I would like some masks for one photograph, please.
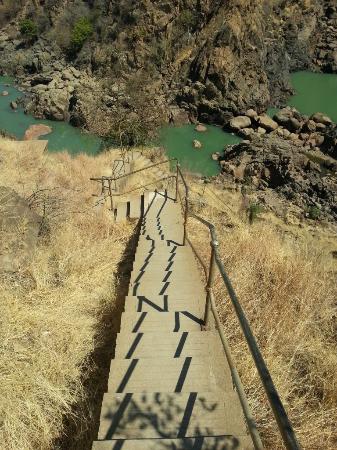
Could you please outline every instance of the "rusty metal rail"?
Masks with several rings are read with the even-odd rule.
[[[213,284],[216,268],[218,269],[225,285],[230,299],[255,365],[258,372],[276,421],[285,446],[289,450],[300,450],[300,446],[298,442],[292,425],[289,419],[258,345],[249,324],[249,322],[239,301],[219,255],[218,247],[219,245],[214,224],[196,215],[189,212],[189,188],[178,164],[177,166],[176,185],[176,192],[179,193],[179,177],[182,179],[185,190],[184,214],[185,218],[184,223],[184,243],[186,239],[191,242],[187,237],[188,217],[193,218],[208,228],[211,238],[211,256],[208,270],[199,254],[198,257],[207,275],[205,316],[204,319],[206,328],[209,326],[210,315],[212,312],[226,354],[228,358],[229,347],[223,331],[215,303],[213,293]],[[249,429],[254,445],[257,450],[263,449],[263,445],[253,418],[239,377],[229,355],[229,361],[233,377]],[[197,255],[197,253],[192,243],[192,248]]]

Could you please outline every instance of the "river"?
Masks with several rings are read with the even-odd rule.
[[[179,127],[164,127],[159,134],[159,144],[165,148],[169,157],[178,157],[184,169],[207,176],[216,175],[219,171],[218,163],[211,159],[211,154],[217,151],[221,152],[225,145],[233,144],[240,141],[240,138],[229,133],[224,132],[221,128],[213,126],[207,126],[207,132],[196,132],[193,124]],[[72,154],[83,152],[91,154],[98,153],[103,143],[98,137],[75,128],[67,123],[35,119],[31,116],[25,114],[21,108],[14,112],[10,107],[10,102],[23,94],[13,87],[5,85],[11,83],[10,78],[0,77],[0,93],[4,90],[9,91],[9,96],[5,97],[0,96],[0,128],[22,140],[25,131],[31,124],[42,123],[52,127],[53,132],[44,138],[49,140],[49,151],[67,150]],[[337,75],[306,72],[293,73],[291,78],[296,94],[290,98],[288,104],[297,108],[301,113],[310,115],[316,112],[322,112],[330,116],[337,123]],[[195,138],[202,143],[202,149],[194,149],[192,143]],[[271,108],[270,113],[274,112]]]

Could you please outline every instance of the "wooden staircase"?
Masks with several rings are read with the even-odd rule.
[[[103,400],[98,437],[91,448],[98,450],[196,450],[254,449],[252,442],[248,434],[239,399],[234,389],[230,371],[217,330],[207,331],[202,330],[206,295],[197,264],[190,246],[182,246],[183,234],[183,221],[180,206],[165,193],[154,192],[148,195],[143,204],[145,212],[142,217],[140,234],[119,334],[117,338],[115,357],[111,363],[108,391]]]

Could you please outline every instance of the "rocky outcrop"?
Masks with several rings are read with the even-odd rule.
[[[34,124],[36,125],[31,125],[26,131],[24,135],[24,139],[22,140],[33,140],[37,139],[41,136],[47,135],[51,133],[52,132],[52,128],[46,125],[40,124]]]
[[[79,125],[92,126],[84,113],[88,109],[86,95],[81,92],[81,76],[103,81],[101,95],[96,96],[96,111],[102,111],[102,115],[113,117],[121,106],[133,111],[132,99],[128,98],[128,82],[133,75],[145,70],[148,75],[144,92],[150,92],[163,120],[179,123],[190,120],[228,124],[233,116],[241,115],[252,107],[260,114],[272,103],[282,105],[292,91],[289,81],[290,71],[315,67],[334,72],[336,19],[334,2],[325,0],[306,0],[275,2],[267,0],[210,0],[203,2],[188,0],[141,2],[131,9],[128,0],[112,0],[95,4],[95,33],[71,62],[62,47],[69,31],[63,28],[76,17],[74,2],[53,2],[53,7],[47,2],[43,2],[40,12],[45,14],[51,29],[41,35],[33,45],[27,47],[14,25],[7,26],[6,32],[0,33],[1,70],[33,83],[28,88],[34,88],[28,110],[38,117],[48,117],[60,120],[70,120]],[[66,72],[75,68],[82,74],[75,81],[67,78]],[[89,6],[82,4],[83,13],[91,14],[92,1]],[[90,94],[90,83],[82,89]]]
[[[249,187],[257,192],[261,193],[271,190],[286,201],[291,202],[300,207],[304,216],[314,209],[321,218],[327,218],[333,220],[337,220],[337,183],[336,179],[337,167],[337,161],[317,151],[301,150],[292,142],[281,139],[275,135],[269,135],[262,138],[255,137],[250,141],[245,141],[241,143],[227,148],[220,159],[220,163],[224,176]]]

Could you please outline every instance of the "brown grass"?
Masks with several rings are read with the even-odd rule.
[[[331,450],[337,448],[337,434],[336,430],[337,416],[337,337],[335,272],[332,257],[321,244],[319,237],[309,238],[307,234],[298,235],[298,230],[276,231],[275,226],[261,220],[250,226],[232,205],[241,203],[238,194],[220,193],[222,200],[226,200],[231,210],[221,202],[215,203],[214,196],[207,196],[194,196],[195,209],[216,224],[222,258],[262,351],[272,376],[304,449],[313,450]],[[219,313],[254,414],[256,418],[267,449],[282,449],[278,431],[249,352],[243,338],[234,312],[222,282],[218,276],[215,286],[215,291]],[[193,221],[193,226],[189,226],[192,239],[208,262],[209,255],[209,238],[203,226]]]
[[[96,347],[100,344],[104,324],[103,317],[113,309],[116,297],[116,270],[126,243],[133,232],[133,226],[125,224],[118,226],[112,222],[108,212],[94,210],[91,194],[98,189],[88,178],[108,170],[114,155],[107,153],[95,158],[83,155],[73,158],[66,154],[43,154],[35,149],[33,144],[28,144],[24,149],[12,142],[1,140],[0,185],[12,187],[23,197],[28,198],[35,192],[37,200],[32,205],[41,214],[41,204],[47,205],[46,215],[48,227],[40,240],[31,263],[19,272],[3,278],[0,282],[0,300],[2,307],[0,322],[0,418],[0,447],[9,450],[33,450],[53,448],[53,441],[64,432],[64,418],[68,416],[83,429],[93,417],[74,416],[75,412],[74,405],[85,402],[86,396],[83,384],[94,368],[91,356]]]

